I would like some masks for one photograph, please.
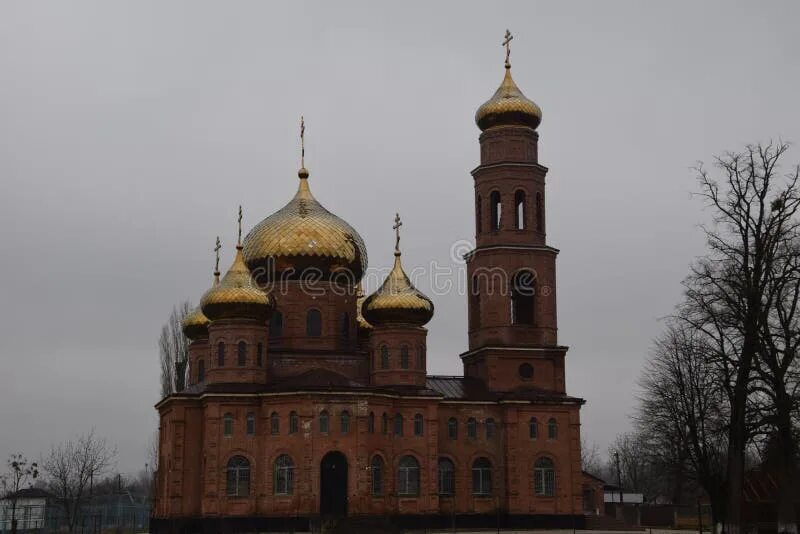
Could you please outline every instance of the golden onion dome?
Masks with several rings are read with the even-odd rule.
[[[182,321],[182,329],[185,336],[192,341],[208,337],[208,326],[210,322],[208,318],[203,313],[199,306],[191,311]]]
[[[207,291],[201,300],[200,304],[202,312],[211,321],[234,318],[248,318],[263,321],[270,317],[273,306],[273,300],[272,296],[259,289],[252,280],[250,272],[244,262],[241,245],[237,245],[235,258],[231,266],[219,284]]]
[[[300,181],[296,195],[288,204],[256,225],[244,239],[244,256],[247,266],[254,272],[262,273],[265,280],[298,278],[304,276],[320,276],[324,279],[337,279],[354,284],[362,278],[367,266],[367,251],[361,236],[346,222],[323,207],[312,195],[308,182],[309,172],[303,166],[298,173]]]
[[[507,126],[511,125],[526,126],[534,129],[540,124],[542,117],[542,112],[537,104],[525,97],[512,78],[510,64],[506,63],[506,70],[504,78],[500,86],[492,97],[478,108],[475,117],[476,124],[483,131],[496,126]]]
[[[429,322],[433,315],[434,309],[433,302],[421,292],[415,288],[402,268],[399,246],[399,228],[401,224],[398,214],[395,220],[396,224],[394,228],[398,231],[394,265],[392,270],[379,289],[365,299],[361,307],[361,312],[368,323],[375,326],[394,324],[407,324],[417,326],[421,326]]]

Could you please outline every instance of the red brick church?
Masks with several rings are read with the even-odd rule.
[[[513,82],[507,51],[504,78],[494,95],[476,111],[481,161],[474,171],[476,247],[465,256],[469,283],[467,299],[469,347],[461,354],[464,376],[428,376],[425,326],[434,314],[434,301],[414,287],[402,267],[398,217],[393,269],[378,290],[365,298],[359,284],[367,267],[367,250],[356,229],[328,210],[312,195],[308,169],[301,165],[297,194],[282,208],[262,220],[241,241],[241,224],[233,263],[221,279],[217,268],[212,286],[183,324],[190,342],[186,383],[156,405],[160,415],[159,460],[152,525],[153,532],[251,532],[305,527],[323,517],[379,517],[417,526],[486,525],[580,527],[583,515],[579,412],[584,400],[566,394],[565,383],[566,347],[557,341],[555,249],[546,243],[545,182],[547,168],[539,163],[537,144],[541,111]]]

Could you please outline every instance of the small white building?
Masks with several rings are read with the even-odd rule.
[[[16,511],[17,527],[19,531],[40,529],[44,528],[49,506],[52,506],[53,498],[51,494],[43,490],[35,488],[26,488],[16,493]],[[10,531],[12,526],[12,518],[13,498],[7,497],[0,500],[0,531]]]
[[[604,503],[611,503],[638,504],[644,503],[644,499],[643,494],[639,493],[626,492],[623,488],[622,493],[622,501],[620,501],[620,488],[614,485],[608,484],[604,486]]]

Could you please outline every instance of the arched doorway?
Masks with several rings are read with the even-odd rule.
[[[341,452],[333,451],[324,456],[320,465],[320,514],[326,516],[343,517],[347,515],[348,473],[348,463],[346,458]]]

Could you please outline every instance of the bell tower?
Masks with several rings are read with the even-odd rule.
[[[523,94],[512,78],[510,60],[511,33],[507,31],[503,44],[506,49],[505,74],[500,86],[492,97],[477,110],[475,119],[480,130],[480,165],[472,171],[475,189],[475,220],[476,248],[466,255],[469,286],[469,350],[462,355],[465,375],[480,378],[491,390],[501,391],[529,387],[556,392],[564,392],[564,359],[566,348],[557,344],[555,261],[558,250],[546,244],[545,179],[548,169],[539,163],[537,130],[542,116],[540,108]]]

